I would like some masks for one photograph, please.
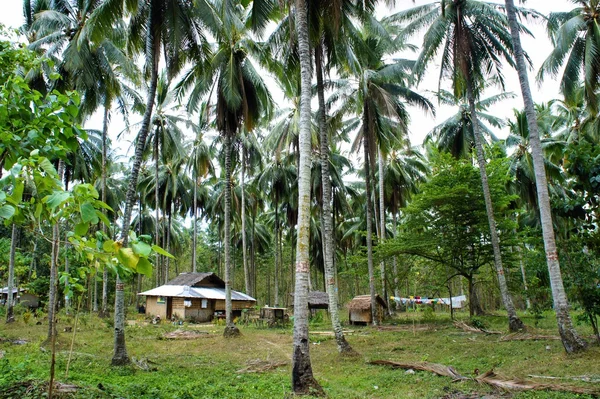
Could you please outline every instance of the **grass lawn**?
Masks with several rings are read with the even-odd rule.
[[[290,398],[291,351],[292,327],[271,329],[241,326],[242,338],[225,340],[222,336],[223,326],[211,325],[152,325],[141,319],[130,321],[126,333],[128,354],[142,365],[118,368],[109,367],[113,345],[112,329],[109,322],[90,315],[83,315],[77,328],[68,378],[65,374],[72,333],[59,333],[56,376],[59,382],[78,386],[77,392],[61,397],[94,398],[163,398],[167,399],[208,398]],[[566,355],[559,340],[499,342],[499,336],[465,332],[453,326],[447,314],[437,314],[433,322],[423,324],[421,314],[404,313],[386,322],[386,330],[380,331],[371,327],[346,327],[352,331],[346,338],[361,355],[355,358],[342,358],[338,356],[334,339],[325,335],[312,335],[310,348],[314,374],[330,398],[516,398],[588,398],[592,396],[547,391],[503,393],[473,382],[457,382],[425,372],[411,372],[379,366],[368,365],[367,361],[380,359],[405,362],[427,361],[452,366],[462,375],[471,376],[493,369],[499,374],[513,378],[535,375],[562,377],[588,376],[596,380],[596,384],[582,381],[536,379],[543,383],[558,383],[590,388],[600,386],[600,347],[596,345],[583,354]],[[41,398],[49,374],[50,350],[40,346],[47,332],[47,325],[36,325],[20,320],[10,325],[0,324],[0,398]],[[164,340],[162,335],[179,329],[203,332],[195,340]],[[556,335],[556,325],[552,313],[547,313],[534,333]],[[505,318],[498,316],[488,316],[481,319],[493,330],[506,330]],[[264,372],[238,372],[274,363],[286,363]],[[73,320],[63,316],[59,324],[60,330],[73,325]],[[327,331],[327,321],[311,326],[311,331]],[[578,326],[578,331],[588,337],[592,330],[586,326]],[[534,319],[523,314],[523,320],[529,327],[534,325]],[[27,343],[14,344],[17,339]]]

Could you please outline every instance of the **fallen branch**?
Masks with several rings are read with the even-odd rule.
[[[464,376],[460,374],[450,366],[426,362],[404,363],[382,360],[378,360],[369,362],[369,364],[389,366],[396,368],[418,370],[431,372],[437,375],[453,378],[454,381],[461,381],[466,380],[475,381],[481,384],[486,384],[496,388],[507,390],[545,390],[567,392],[583,394],[600,395],[600,388],[584,388],[555,384],[542,384],[520,379],[511,379],[499,376],[491,370],[484,374],[473,378]]]
[[[559,380],[567,380],[582,381],[592,383],[600,383],[600,378],[593,378],[590,376],[583,376],[561,377],[548,376],[534,375],[529,375],[527,376],[531,378]]]
[[[523,333],[515,332],[517,333],[512,333],[504,336],[500,338],[500,342],[513,341],[539,340],[558,340],[562,339],[558,336],[552,335],[540,335],[527,333]]]
[[[163,339],[176,340],[186,340],[199,338],[204,336],[204,337],[209,335],[207,332],[191,330],[177,330],[172,332],[163,334]]]
[[[466,323],[459,321],[455,321],[454,326],[467,332],[480,333],[482,333],[490,335],[500,335],[503,333],[501,332],[488,330],[467,325]]]
[[[318,335],[329,336],[333,336],[335,335],[333,331],[309,331],[309,334]],[[354,333],[354,330],[344,330],[343,333],[345,335],[350,335]]]

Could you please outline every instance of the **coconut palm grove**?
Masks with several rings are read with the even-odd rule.
[[[539,10],[533,4],[508,0],[383,1],[367,0],[22,0],[23,24],[0,29],[0,398],[288,398],[294,396],[345,398],[592,398],[600,395],[600,105],[600,0],[563,0]]]

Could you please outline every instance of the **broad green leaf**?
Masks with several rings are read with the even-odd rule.
[[[152,250],[153,250],[159,254],[165,256],[169,257],[170,258],[176,258],[171,254],[159,246],[155,245],[152,245]]]
[[[115,245],[115,241],[112,240],[108,240],[103,243],[103,250],[106,252],[111,252],[111,253],[116,251]]]
[[[135,254],[131,248],[120,248],[117,254],[117,257],[121,264],[125,267],[132,270],[136,270],[137,265],[140,259],[140,257],[136,254]]]
[[[42,158],[40,161],[39,165],[42,170],[47,173],[51,175],[55,175],[57,173],[56,170],[51,162],[46,158]]]
[[[131,245],[134,252],[135,253],[142,256],[143,257],[147,258],[150,254],[152,250],[152,247],[148,244],[144,242],[139,241]]]
[[[24,185],[23,181],[17,180],[12,193],[9,198],[11,203],[15,204],[15,205],[19,204],[22,200],[24,189]]]
[[[0,218],[8,219],[12,217],[15,213],[15,209],[13,206],[7,205],[3,205],[5,206],[0,207]]]
[[[137,272],[148,277],[152,277],[152,264],[145,258],[140,258],[138,263],[137,266]]]
[[[105,225],[109,226],[110,224],[110,222],[108,218],[101,212],[97,210],[96,209],[96,214],[100,221],[101,220]]]
[[[71,195],[67,192],[61,191],[55,191],[54,193],[44,198],[43,201],[53,210],[67,200],[70,196]]]
[[[81,207],[81,213],[82,221],[86,223],[90,223],[94,224],[98,223],[99,219],[97,215],[96,216],[96,211],[92,204],[88,202],[85,202]]]
[[[80,223],[76,225],[74,230],[76,235],[80,236],[84,236],[89,231],[89,227],[90,227],[89,223]]]

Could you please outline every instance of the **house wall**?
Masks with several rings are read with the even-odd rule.
[[[173,318],[180,319],[184,319],[185,317],[186,309],[184,305],[184,299],[186,298],[177,297],[173,297],[172,300],[172,310],[171,314]]]
[[[356,309],[358,310],[350,310],[349,313],[349,320],[351,323],[355,322],[364,323],[371,323],[372,320],[371,315],[370,309],[366,310],[360,310]]]
[[[185,308],[185,319],[191,319],[197,322],[207,322],[212,320],[214,311],[214,300],[207,300],[207,308],[201,308],[202,299],[198,298],[193,298],[191,306]]]
[[[37,308],[39,305],[39,298],[36,296],[32,294],[26,293],[22,293],[20,296],[20,304],[21,304],[27,307],[33,308]]]
[[[167,316],[167,302],[165,297],[165,303],[161,304],[157,303],[159,297],[153,296],[147,296],[146,303],[146,315],[151,316],[160,316],[161,319],[165,320]]]
[[[232,310],[238,310],[247,309],[253,307],[256,303],[252,301],[244,301],[232,300]],[[215,300],[215,310],[218,311],[225,311],[225,300]]]

